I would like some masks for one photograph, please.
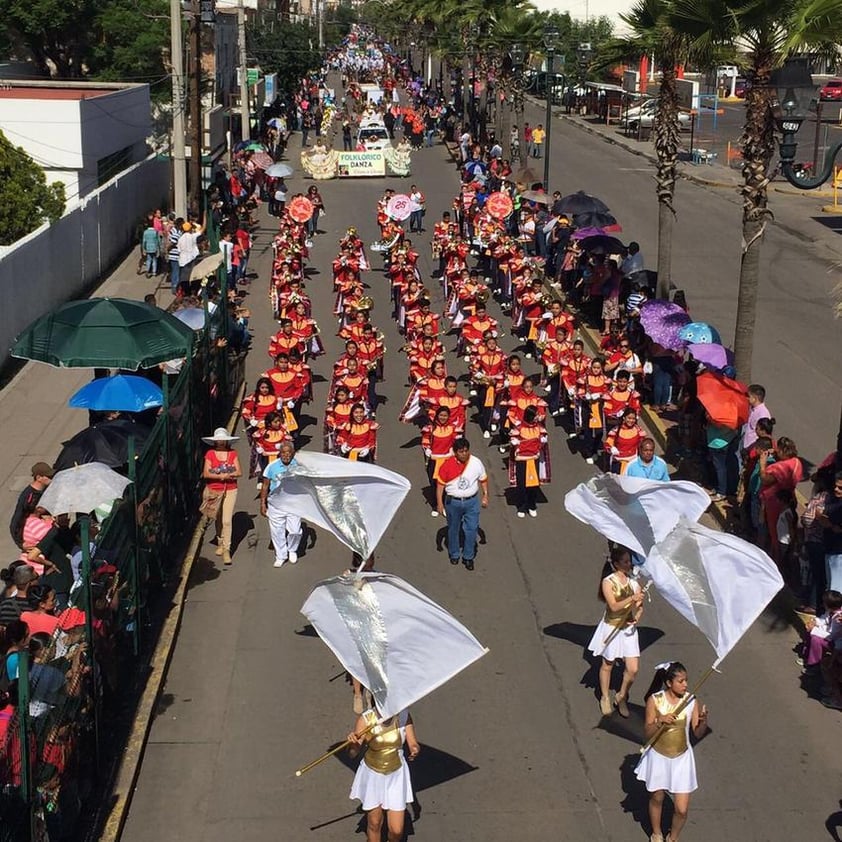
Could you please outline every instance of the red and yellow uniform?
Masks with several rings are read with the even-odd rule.
[[[641,403],[640,394],[636,391],[627,388],[622,390],[618,389],[616,381],[605,398],[604,409],[607,418],[619,419],[626,408],[631,408],[638,412],[640,411]]]
[[[262,426],[265,417],[271,412],[277,411],[279,407],[279,399],[273,394],[264,395],[257,393],[244,398],[241,412],[244,422],[249,426]]]
[[[433,481],[438,480],[438,472],[442,464],[449,456],[453,455],[453,445],[460,431],[449,421],[443,425],[436,422],[426,426],[422,431],[422,437],[421,444],[428,459],[428,471],[431,477]],[[429,471],[429,465],[432,465],[432,472]]]
[[[496,337],[498,333],[498,324],[496,320],[486,315],[480,317],[475,313],[464,320],[461,325],[461,335],[467,347],[471,347],[475,348],[483,341],[483,337],[486,332],[489,332]]]
[[[379,426],[375,421],[368,419],[358,422],[352,419],[337,430],[336,440],[341,452],[351,460],[364,459],[373,459],[376,448],[377,431]]]
[[[636,457],[641,442],[645,437],[644,431],[636,424],[630,428],[626,424],[622,424],[608,433],[604,445],[605,449],[620,465],[620,473],[624,473],[629,462]]]
[[[259,455],[265,456],[270,464],[278,458],[281,443],[293,440],[287,430],[282,426],[278,429],[268,428],[264,428],[255,433],[253,443]]]

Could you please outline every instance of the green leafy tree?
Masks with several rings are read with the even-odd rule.
[[[47,184],[44,172],[21,147],[15,147],[0,131],[0,245],[10,245],[38,227],[46,220],[55,221],[62,215],[65,205],[65,188],[63,183]]]
[[[322,60],[318,48],[318,34],[315,28],[305,23],[284,23],[275,26],[273,31],[258,27],[247,27],[246,34],[248,55],[256,59],[264,73],[277,73],[278,87],[279,92],[288,93],[295,89],[299,80],[309,71],[318,69]]]

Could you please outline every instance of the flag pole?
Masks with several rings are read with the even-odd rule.
[[[633,615],[635,609],[633,605],[630,605],[624,612],[620,624],[612,630],[608,637],[606,637],[603,643],[603,653],[616,636],[622,631],[630,627],[625,625],[627,620]],[[653,582],[651,579],[641,591],[645,596]]]
[[[300,777],[305,773],[309,771],[313,768],[339,752],[352,745],[352,740],[348,739],[341,743],[337,746],[316,759],[295,771],[295,776]],[[364,736],[370,731],[379,723],[379,720],[371,724],[363,731],[355,735],[358,739]]]
[[[701,687],[712,674],[716,670],[713,664],[701,677],[691,691],[687,693],[682,701],[673,712],[678,717],[695,698]],[[641,756],[654,745],[662,735],[667,726],[662,723],[658,729],[646,743],[639,750]]]

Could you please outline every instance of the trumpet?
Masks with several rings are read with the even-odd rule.
[[[358,311],[362,310],[369,311],[374,308],[374,300],[369,296],[363,296],[359,299],[351,303],[351,308]]]
[[[489,299],[491,295],[490,290],[486,287],[482,287],[476,294],[476,299],[477,303],[486,304]]]

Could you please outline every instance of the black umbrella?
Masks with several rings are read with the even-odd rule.
[[[621,241],[614,237],[606,235],[595,235],[581,240],[580,245],[583,251],[586,251],[592,254],[600,254],[607,255],[620,253],[625,247]]]
[[[149,428],[128,420],[119,419],[101,423],[84,429],[63,444],[63,448],[54,464],[55,471],[67,469],[76,465],[94,462],[100,462],[112,468],[124,467],[128,462],[128,442],[130,437],[134,436],[136,453],[139,453],[150,432]]]
[[[601,229],[614,228],[619,231],[619,225],[616,219],[612,214],[604,212],[585,212],[587,213],[575,214],[573,217],[573,222],[576,227],[581,229],[588,228],[599,228]],[[556,213],[563,213],[561,211]]]
[[[574,216],[580,214],[595,212],[600,213],[607,213],[609,210],[608,206],[601,200],[582,191],[567,195],[554,204],[554,213],[563,213]],[[555,210],[556,206],[559,210]]]

